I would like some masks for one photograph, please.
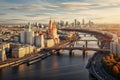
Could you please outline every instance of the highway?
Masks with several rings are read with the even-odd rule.
[[[102,57],[106,56],[108,54],[104,54],[98,53],[99,54],[95,54],[92,59],[91,64],[91,66],[89,68],[89,72],[98,79],[101,80],[115,80],[112,76],[107,73],[106,72],[103,67],[101,61]]]

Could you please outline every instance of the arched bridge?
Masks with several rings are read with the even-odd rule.
[[[108,39],[112,39],[113,37],[113,36],[107,33],[99,31],[86,29],[73,28],[62,28],[58,30],[67,31],[74,31],[86,33],[93,35],[101,36],[106,39],[107,38]]]
[[[111,51],[109,49],[105,49],[95,48],[90,48],[78,47],[52,47],[50,48],[43,48],[46,50],[81,50],[92,51],[96,51],[107,52]]]

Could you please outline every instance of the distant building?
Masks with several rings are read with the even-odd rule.
[[[14,36],[14,42],[17,42],[15,43],[19,42],[19,36]]]
[[[77,20],[75,18],[74,22],[76,28],[77,25]]]
[[[25,44],[26,42],[26,37],[25,39],[26,32],[25,31],[21,31],[20,36],[20,43]]]
[[[110,52],[116,54],[120,54],[120,43],[115,42],[111,42],[110,45]]]

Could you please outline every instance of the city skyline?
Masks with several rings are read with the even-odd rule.
[[[55,20],[63,20],[70,21],[70,22],[74,20],[75,19],[82,20],[84,18],[86,21],[91,20],[95,22],[96,23],[119,23],[120,19],[120,0],[103,0],[99,1],[93,0],[59,0],[60,1],[56,0],[1,0],[0,3],[0,23],[20,23],[35,22],[39,22],[48,23],[50,17]]]

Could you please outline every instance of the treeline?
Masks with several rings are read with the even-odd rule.
[[[120,79],[120,54],[116,55],[112,53],[111,53],[107,56],[102,58],[102,62],[103,66],[106,71],[107,72],[117,79]]]

